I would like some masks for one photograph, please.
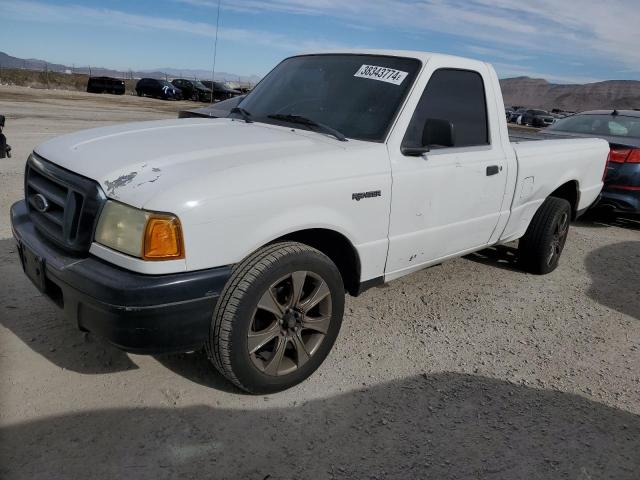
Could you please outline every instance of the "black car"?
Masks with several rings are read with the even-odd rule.
[[[526,108],[516,108],[514,107],[512,112],[511,112],[510,116],[507,121],[511,123],[518,123],[518,119],[522,117],[527,110]]]
[[[137,83],[135,89],[138,96],[147,96],[164,99],[182,99],[182,95],[181,90],[167,81],[150,78],[142,78]]]
[[[211,90],[204,85],[200,81],[184,79],[174,79],[171,83],[182,91],[183,98],[198,101],[209,102],[212,100],[211,95]]]
[[[222,82],[201,81],[208,88],[212,89],[213,91],[214,100],[218,101],[225,100],[238,96],[243,95],[241,91],[230,88]]]
[[[599,137],[609,142],[610,152],[601,198],[596,207],[605,209],[616,214],[640,214],[640,111],[630,110],[601,110],[584,112],[557,120],[555,124],[546,130],[546,134],[581,137]]]
[[[120,79],[103,76],[98,77],[90,77],[87,84],[87,93],[107,93],[121,95],[125,94],[125,82]]]
[[[506,121],[509,122],[512,116],[515,112],[515,110],[514,109],[510,107],[506,107],[505,109]]]
[[[0,114],[0,158],[11,158],[11,147],[7,144],[7,140],[5,136],[2,132],[5,125],[5,116]]]
[[[224,118],[230,115],[232,109],[236,107],[246,96],[242,95],[201,108],[180,111],[178,118],[191,118],[195,117],[208,118]]]
[[[548,112],[543,110],[527,109],[522,113],[522,117],[520,123],[524,125],[543,128],[552,125],[555,121],[555,117]]]

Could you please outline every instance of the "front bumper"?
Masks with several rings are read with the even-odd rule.
[[[208,336],[212,315],[219,296],[231,275],[231,266],[191,272],[162,275],[145,275],[118,268],[93,256],[85,257],[73,256],[42,238],[29,218],[25,202],[20,200],[11,207],[11,224],[23,266],[32,282],[48,297],[63,310],[66,317],[77,324],[80,329],[104,338],[125,351],[149,354],[192,351],[203,346]]]

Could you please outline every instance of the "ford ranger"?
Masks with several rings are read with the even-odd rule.
[[[285,390],[310,376],[327,357],[339,333],[346,293],[353,295],[442,261],[517,239],[521,268],[535,274],[546,274],[556,269],[572,221],[599,197],[610,146],[604,140],[579,138],[510,143],[498,78],[493,68],[485,62],[431,53],[363,50],[293,56],[281,62],[224,119],[191,118],[118,125],[69,134],[40,144],[26,161],[25,198],[12,206],[11,222],[25,274],[83,330],[105,338],[123,350],[139,353],[184,352],[205,348],[211,362],[227,379],[248,392],[261,393]]]

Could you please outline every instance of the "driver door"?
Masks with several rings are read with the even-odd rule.
[[[428,119],[453,124],[453,142],[449,147],[433,146],[423,155],[409,156],[402,153],[403,149],[390,147],[393,181],[393,188],[386,279],[390,280],[450,256],[455,256],[487,245],[499,221],[506,185],[506,162],[505,153],[495,129],[489,129],[489,118],[497,118],[497,106],[488,102],[485,87],[491,80],[486,71],[440,68],[434,70],[418,103],[401,144],[413,147],[423,142],[422,133]]]

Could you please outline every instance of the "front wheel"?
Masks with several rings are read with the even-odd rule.
[[[338,335],[344,311],[344,286],[339,270],[329,258],[317,250],[297,242],[280,242],[262,248],[237,265],[222,294],[213,316],[212,324],[206,348],[209,359],[224,376],[240,388],[251,393],[269,393],[287,389],[306,379],[319,367],[329,353]]]
[[[571,204],[566,200],[549,196],[535,214],[525,234],[520,240],[518,248],[519,262],[523,269],[531,273],[540,274],[547,274],[556,269],[567,239],[571,217]]]

